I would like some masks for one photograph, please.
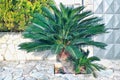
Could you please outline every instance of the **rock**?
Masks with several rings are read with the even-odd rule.
[[[113,76],[113,80],[120,80],[120,71],[114,71]]]
[[[30,74],[30,76],[38,79],[43,77],[45,75],[42,73],[38,72],[34,72]]]
[[[114,61],[112,61],[113,65],[112,63],[113,67],[111,68],[117,71],[120,70],[120,61],[118,60]]]
[[[91,75],[93,74],[76,74],[78,75],[72,74],[56,74],[52,73],[54,72],[54,64],[53,66],[52,62],[42,61],[24,61],[18,62],[20,61],[16,62],[10,62],[2,61],[4,62],[0,62],[0,80],[120,80],[120,70],[114,68],[110,69],[107,68],[106,70],[101,70],[101,72],[96,72],[98,76],[98,78],[95,78]],[[116,64],[118,65],[117,61],[114,65],[114,62],[113,65],[117,67]]]
[[[76,79],[74,80],[79,80],[79,79],[83,80],[87,80],[85,79],[85,75],[83,74],[79,74],[75,75],[75,77]],[[92,80],[92,79],[91,78],[91,80]]]
[[[12,78],[12,74],[7,75],[4,79],[5,80],[14,80]]]
[[[43,69],[39,63],[38,66],[37,64],[35,68],[39,71],[43,70],[44,68]]]
[[[8,69],[12,71],[12,70],[16,69],[15,68],[18,64],[18,62],[14,62],[10,61],[11,62],[7,61],[2,61],[2,65],[3,67],[7,67]]]
[[[69,80],[74,80],[75,77],[74,74],[65,74],[64,77],[65,77]]]
[[[22,68],[24,70],[23,75],[26,75],[30,73],[33,68],[32,66],[24,66],[26,67]]]
[[[30,73],[30,74],[38,72],[36,69],[33,69]]]
[[[46,66],[42,67],[40,64],[36,66],[36,69],[39,71],[43,71],[50,74],[54,74],[54,65],[50,65],[46,64]]]
[[[50,66],[47,71],[48,74],[53,74],[54,76],[54,66]]]
[[[84,79],[82,80],[96,80],[96,78],[92,75],[94,74],[81,74],[85,77],[83,77]],[[81,78],[80,76],[79,78]],[[79,80],[79,79],[78,78],[78,80]]]
[[[44,65],[38,64],[35,68],[39,71],[43,71],[47,73],[55,75],[54,74],[54,65],[49,65],[49,63]]]
[[[3,71],[4,69],[3,73],[5,74],[9,73],[8,74],[13,72],[14,69],[12,68],[7,67],[3,67]]]
[[[0,80],[3,80],[6,76],[4,74],[0,73]]]
[[[22,69],[18,70],[17,70],[13,72],[14,79],[16,79],[22,77],[23,71]]]
[[[54,77],[49,80],[70,80],[61,76],[56,76],[58,77]]]
[[[0,80],[3,80],[4,78],[0,76]]]
[[[109,70],[102,70],[99,72],[97,72],[98,77],[113,77],[113,70],[111,69],[107,69]]]
[[[120,80],[120,76],[113,76],[112,80]]]
[[[38,72],[34,72],[36,73],[31,73],[30,76],[35,78],[39,80],[49,80],[49,75],[44,74],[46,73]]]
[[[72,74],[64,74],[64,79],[67,80],[97,80],[91,75],[93,74],[76,74],[78,75]]]
[[[26,77],[25,76],[24,80],[38,80],[32,77],[28,77],[30,76]]]
[[[18,68],[23,68],[24,66],[24,64],[19,64],[15,67]]]
[[[3,72],[4,70],[4,69],[0,67],[0,72]]]
[[[104,77],[99,77],[95,80],[114,80],[112,78]]]
[[[14,80],[24,80],[24,77],[20,77],[16,79]]]
[[[101,59],[102,60],[96,63],[103,65],[108,68],[114,68],[113,62],[111,60]]]

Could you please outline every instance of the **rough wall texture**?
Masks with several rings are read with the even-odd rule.
[[[54,74],[54,64],[58,65],[59,64],[53,61],[4,61],[0,62],[0,80],[120,80],[120,74],[119,76],[120,72],[120,60],[101,60],[99,63],[103,65],[108,68],[105,70],[101,70],[99,73],[98,71],[96,72],[97,76],[97,78],[93,77],[93,75],[91,74],[76,74],[78,75],[72,74]]]
[[[51,54],[50,51],[49,51],[38,53],[36,51],[35,55],[34,53],[28,53],[25,51],[19,50],[19,49],[18,45],[23,42],[30,41],[29,39],[24,39],[21,34],[22,33],[13,33],[7,32],[9,33],[4,32],[0,32],[0,60],[32,60],[43,59],[50,54]],[[55,60],[55,58],[53,55],[52,57],[50,56],[47,58],[52,59],[53,56],[54,58]]]
[[[107,45],[106,50],[102,50],[97,48],[94,48],[94,55],[101,57],[99,58],[114,59],[120,59],[120,0],[94,0],[93,5],[93,10],[95,14],[93,15],[98,16],[103,18],[103,21],[106,25],[106,27],[109,33],[95,37],[95,40],[104,42],[108,44],[108,47]]]

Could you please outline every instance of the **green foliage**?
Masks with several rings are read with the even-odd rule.
[[[20,49],[23,49],[29,52],[34,51],[38,51],[47,50],[49,49],[53,51],[53,53],[59,54],[64,48],[65,51],[70,53],[70,55],[75,56],[73,57],[78,58],[83,55],[82,54],[80,50],[78,49],[85,45],[90,45],[98,47],[104,49],[106,45],[106,44],[100,42],[96,42],[91,39],[91,37],[96,35],[99,34],[104,33],[106,32],[104,24],[98,23],[102,20],[100,18],[96,17],[89,17],[93,14],[92,13],[91,11],[83,11],[84,7],[82,6],[75,8],[71,7],[67,7],[62,4],[60,4],[60,9],[59,9],[54,5],[50,5],[53,11],[52,11],[46,7],[43,7],[42,10],[44,14],[35,13],[33,16],[33,20],[32,18],[31,23],[27,28],[23,34],[24,37],[32,39],[32,42],[24,43],[20,44]]]
[[[89,53],[89,51],[85,52],[83,49],[82,52],[84,55],[81,57],[77,59],[71,56],[70,55],[69,59],[74,65],[74,69],[76,73],[84,73],[91,74],[92,73],[94,77],[98,77],[97,76],[95,72],[95,71],[99,70],[97,71],[103,70],[106,68],[101,65],[94,62],[96,61],[100,61],[101,60],[97,57],[96,56],[88,57]],[[83,71],[84,70],[86,71]]]
[[[49,4],[54,4],[53,0],[0,0],[0,31],[23,31],[26,27],[26,25],[28,25],[30,21],[31,18],[32,20],[32,17],[33,13],[39,12],[37,13],[42,13],[41,7],[42,8],[44,6],[49,7]]]
[[[76,73],[80,73],[80,71],[79,67],[84,66],[86,69],[86,73],[93,73],[94,75],[94,71],[97,70],[104,69],[98,65],[94,63],[91,62],[95,61],[99,61],[100,59],[94,56],[88,58],[89,51],[85,52],[86,51],[82,50],[82,47],[87,45],[88,46],[95,46],[102,49],[105,49],[106,44],[101,42],[97,42],[93,40],[92,41],[92,37],[99,34],[106,33],[105,27],[104,24],[100,23],[101,19],[100,18],[91,16],[93,13],[90,11],[83,11],[85,7],[81,6],[76,8],[71,7],[67,7],[62,4],[60,4],[60,9],[59,9],[54,5],[50,5],[50,7],[52,10],[52,11],[46,7],[43,7],[42,10],[44,14],[35,13],[33,16],[33,19],[31,20],[31,24],[29,25],[28,26],[23,34],[24,38],[28,38],[33,40],[30,42],[26,42],[19,45],[20,49],[21,49],[25,50],[29,52],[36,51],[50,50],[54,52],[52,53],[58,54],[62,52],[62,51],[65,52],[69,53],[74,64],[76,69],[75,68]]]

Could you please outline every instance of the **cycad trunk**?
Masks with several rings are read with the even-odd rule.
[[[65,61],[69,56],[69,53],[65,51],[64,47],[61,52],[57,55],[57,59],[61,62],[61,61]]]
[[[73,68],[74,70],[73,64],[69,61],[67,60],[70,55],[67,51],[66,52],[64,48],[63,48],[60,54],[57,55],[57,59],[60,63],[61,62],[63,69],[65,73],[74,73],[74,71]]]

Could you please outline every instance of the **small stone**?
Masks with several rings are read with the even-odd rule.
[[[75,76],[76,80],[82,79],[80,80],[85,80],[85,75],[83,74],[78,74],[76,75]]]
[[[38,64],[35,68],[39,71],[43,69],[43,67],[42,69],[40,64]]]
[[[117,77],[120,78],[120,71],[114,71],[113,76],[113,78],[117,78]],[[120,79],[118,79],[118,80],[119,80]]]
[[[30,73],[30,74],[38,72],[36,69],[33,69]]]
[[[43,77],[44,74],[39,72],[34,72],[36,73],[31,73],[30,76],[38,79],[39,78]]]
[[[92,75],[94,74],[82,74],[84,75],[84,79],[82,80],[96,80],[96,78]],[[79,78],[80,78],[80,77],[79,76]],[[79,79],[78,78],[78,80],[79,80]]]
[[[66,74],[63,76],[69,80],[74,80],[75,79],[75,75],[73,74]]]
[[[12,74],[8,75],[7,75],[4,80],[14,80],[12,78]]]
[[[25,79],[23,80],[38,80],[32,77],[25,77]]]
[[[3,67],[4,73],[3,71],[4,74],[8,73],[12,73],[13,72],[13,68],[7,67]]]
[[[33,68],[32,66],[26,66],[22,69],[24,70],[23,75],[26,75],[30,73]]]
[[[113,77],[113,70],[111,69],[107,69],[109,70],[102,70],[99,72],[97,72],[98,77]]]
[[[0,80],[2,80],[7,76],[3,74],[2,75],[2,71],[0,74]]]
[[[4,69],[0,67],[0,72],[3,72],[4,70]]]
[[[4,78],[0,76],[0,80],[3,80]]]
[[[35,78],[39,80],[49,80],[49,76],[48,78],[49,75],[47,75],[41,72],[34,72],[36,73],[31,73],[30,76]]]
[[[24,80],[24,77],[20,77],[16,79],[14,80]]]
[[[120,80],[120,76],[113,76],[112,80]]]
[[[15,67],[18,68],[23,68],[25,66],[23,64],[19,64]]]
[[[47,73],[52,74],[54,74],[54,66],[53,66],[49,67],[49,69],[47,71]]]
[[[70,80],[61,76],[58,76],[56,77],[51,78],[51,80]]]
[[[14,79],[16,79],[22,77],[23,71],[22,69],[18,70],[17,70],[13,72]]]

